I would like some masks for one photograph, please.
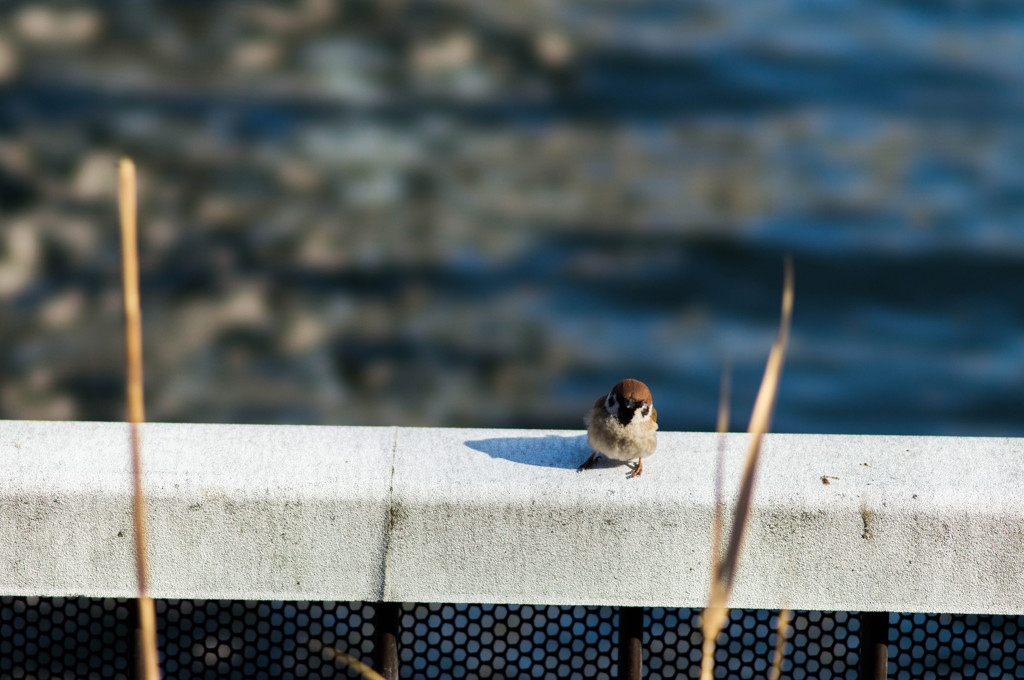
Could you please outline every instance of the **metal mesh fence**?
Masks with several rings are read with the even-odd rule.
[[[611,607],[573,607],[467,604],[404,604],[401,609],[399,658],[402,678],[613,678],[617,669],[618,610]],[[161,665],[168,678],[334,678],[355,677],[329,653],[336,648],[372,665],[374,647],[373,604],[353,602],[282,602],[157,600]],[[128,601],[115,599],[4,597],[0,599],[0,678],[129,678],[132,608]],[[891,614],[889,634],[890,678],[1024,678],[1024,617],[957,615]],[[859,618],[855,612],[794,612],[783,669],[785,678],[857,678]],[[699,610],[648,608],[644,615],[643,660],[645,678],[697,678],[701,643]],[[776,640],[776,613],[764,610],[734,610],[717,654],[716,678],[766,678]]]

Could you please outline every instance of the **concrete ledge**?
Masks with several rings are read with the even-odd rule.
[[[379,599],[382,591],[394,430],[361,428],[269,427],[147,424],[142,439],[150,534],[151,588],[155,597],[246,599]],[[0,421],[0,590],[3,594],[130,596],[136,589],[133,560],[128,426],[117,423],[53,423]]]
[[[574,468],[588,455],[583,432],[148,424],[143,434],[150,521],[153,595],[160,597],[336,600],[369,600],[702,606],[706,597],[717,435],[664,432],[640,479],[625,480],[626,466],[606,463],[579,475]],[[733,603],[737,607],[1024,614],[1024,439],[771,435],[767,436],[750,530]],[[0,421],[0,594],[129,596],[134,592],[126,425],[114,423],[53,423]],[[726,498],[731,503],[747,436],[727,436]]]

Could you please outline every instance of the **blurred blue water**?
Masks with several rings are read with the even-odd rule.
[[[872,2],[559,3],[538,14],[446,5],[383,16],[369,3],[300,30],[262,24],[228,3],[151,6],[123,16],[121,3],[94,3],[104,41],[56,48],[20,35],[18,8],[5,10],[23,66],[0,90],[0,139],[30,155],[27,174],[8,158],[0,169],[0,195],[38,225],[84,218],[102,226],[108,209],[51,188],[74,183],[83,156],[98,150],[132,153],[155,179],[148,219],[171,226],[161,250],[144,265],[150,332],[169,346],[188,347],[154,363],[150,374],[159,419],[579,427],[582,412],[616,381],[629,375],[649,382],[665,429],[711,429],[723,362],[734,365],[734,428],[744,424],[775,331],[784,255],[794,255],[797,311],[774,429],[795,432],[1023,435],[1024,331],[1024,8],[1011,2]],[[118,417],[117,362],[63,367],[37,396],[38,371],[80,346],[90,313],[59,333],[35,323],[49,299],[71,289],[87,290],[85,309],[98,302],[113,270],[108,247],[74,260],[53,235],[33,283],[5,297],[15,332],[3,358],[8,382],[29,385],[3,403],[8,417],[33,417],[68,392],[74,417]],[[185,341],[187,311],[258,281],[266,315],[228,316],[202,347]],[[232,50],[254,37],[282,48],[271,69],[240,77]],[[292,315],[326,324],[319,339],[289,351],[287,320]],[[467,41],[476,48],[463,63],[420,69],[415,59]],[[530,45],[551,30],[571,47],[569,59],[541,58]],[[242,215],[219,231],[208,222],[231,207]],[[277,171],[285,161],[298,163],[297,180]]]

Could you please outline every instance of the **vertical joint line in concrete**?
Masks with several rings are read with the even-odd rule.
[[[381,579],[377,600],[383,602],[388,592],[388,577],[390,557],[390,547],[395,515],[393,500],[393,488],[399,432],[399,428],[395,427],[393,431],[394,435],[391,454],[391,466],[386,503],[386,511],[382,552]]]

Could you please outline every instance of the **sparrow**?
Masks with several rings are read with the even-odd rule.
[[[577,470],[582,471],[590,468],[600,453],[614,460],[627,461],[637,457],[638,463],[627,477],[634,478],[642,474],[642,459],[652,454],[656,448],[657,414],[650,391],[644,383],[634,379],[625,379],[616,384],[611,391],[597,400],[592,409],[586,416],[588,443],[593,453]]]

